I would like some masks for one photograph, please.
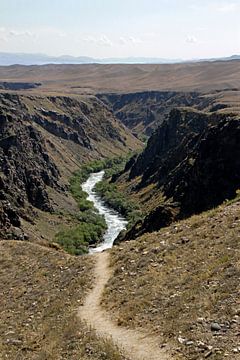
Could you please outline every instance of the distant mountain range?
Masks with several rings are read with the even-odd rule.
[[[59,56],[50,56],[43,54],[12,53],[0,52],[0,66],[7,66],[16,64],[23,65],[33,65],[56,64],[91,64],[95,63],[104,64],[162,64],[170,64],[187,62],[206,61],[214,61],[218,60],[223,61],[236,60],[240,60],[240,55],[235,55],[228,57],[217,58],[203,59],[192,59],[188,60],[178,59],[151,58],[145,57],[137,57],[115,58],[107,58],[101,59],[93,58],[85,56],[76,57],[67,55]]]

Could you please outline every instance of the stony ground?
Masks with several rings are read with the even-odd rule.
[[[165,339],[165,343],[171,342],[175,348],[176,358],[185,359],[227,359],[236,360],[240,358],[240,225],[240,202],[232,202],[205,213],[175,224],[158,232],[147,234],[136,240],[124,243],[112,249],[112,265],[114,269],[113,275],[108,283],[103,304],[112,314],[112,318],[120,325],[131,328],[142,328],[147,329],[155,335],[160,335]]]
[[[86,257],[72,257],[62,252],[25,242],[17,241],[0,241],[0,359],[19,360],[71,360],[87,359],[102,360],[121,360],[125,359],[109,340],[99,339],[96,334],[85,325],[78,320],[77,313],[79,307],[82,303],[87,291],[91,288],[92,280],[93,259]]]

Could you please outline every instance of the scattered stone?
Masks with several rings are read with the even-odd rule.
[[[221,326],[216,322],[212,323],[211,324],[211,331],[220,331],[221,330]]]
[[[205,358],[209,358],[213,353],[212,350],[209,350],[204,356]]]
[[[182,237],[181,239],[181,243],[184,244],[188,243],[190,240],[186,237]]]
[[[201,349],[206,349],[204,350],[208,349],[208,347],[205,343],[201,341],[197,341],[197,346]]]
[[[194,342],[192,341],[186,341],[185,345],[186,344],[188,346],[190,346],[194,344]]]
[[[22,343],[22,341],[18,339],[8,338],[6,341],[7,344],[14,345],[21,345]]]
[[[197,320],[198,323],[201,323],[205,321],[206,320],[202,317],[198,317]]]
[[[15,331],[11,330],[9,330],[9,331],[4,334],[7,335],[11,335],[15,334]]]
[[[178,337],[178,341],[180,344],[184,344],[186,341],[186,339],[180,336]]]

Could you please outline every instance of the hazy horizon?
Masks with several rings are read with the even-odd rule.
[[[112,59],[119,60],[123,59],[124,60],[130,59],[163,60],[175,61],[178,62],[193,61],[213,59],[230,58],[235,56],[240,57],[240,52],[235,54],[230,53],[224,56],[214,57],[207,57],[199,58],[201,57],[189,58],[172,58],[162,57],[140,56],[142,55],[136,56],[138,55],[132,56],[121,56],[117,57],[113,56],[109,57],[92,57],[85,54],[74,55],[65,53],[58,55],[55,54],[51,55],[47,53],[39,52],[40,53],[26,52],[12,52],[0,51],[0,54],[26,56],[39,56],[53,58],[67,58],[67,57],[75,59],[82,58],[87,58],[95,60],[110,60]]]
[[[0,30],[0,40],[1,52],[35,54],[46,54],[50,56],[59,56],[63,55],[76,56],[84,56],[96,58],[115,58],[138,57],[176,59],[198,59],[231,56],[240,53],[240,26],[239,22],[240,0],[225,1],[193,0],[124,0],[118,1],[104,0],[86,1],[78,0],[58,1],[8,0],[8,2],[0,0],[1,11],[0,16],[1,25]]]

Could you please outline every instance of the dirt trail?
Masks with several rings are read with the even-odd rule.
[[[96,257],[95,278],[95,285],[88,295],[83,306],[80,307],[78,314],[82,320],[86,321],[88,325],[95,329],[99,336],[107,338],[112,338],[113,342],[120,348],[123,349],[124,353],[132,360],[170,360],[171,358],[166,352],[165,350],[160,348],[160,340],[156,337],[150,336],[141,331],[127,329],[117,326],[110,318],[108,314],[100,305],[100,303],[103,291],[106,284],[111,275],[111,271],[109,267],[109,252],[104,252],[99,254],[91,255]]]

